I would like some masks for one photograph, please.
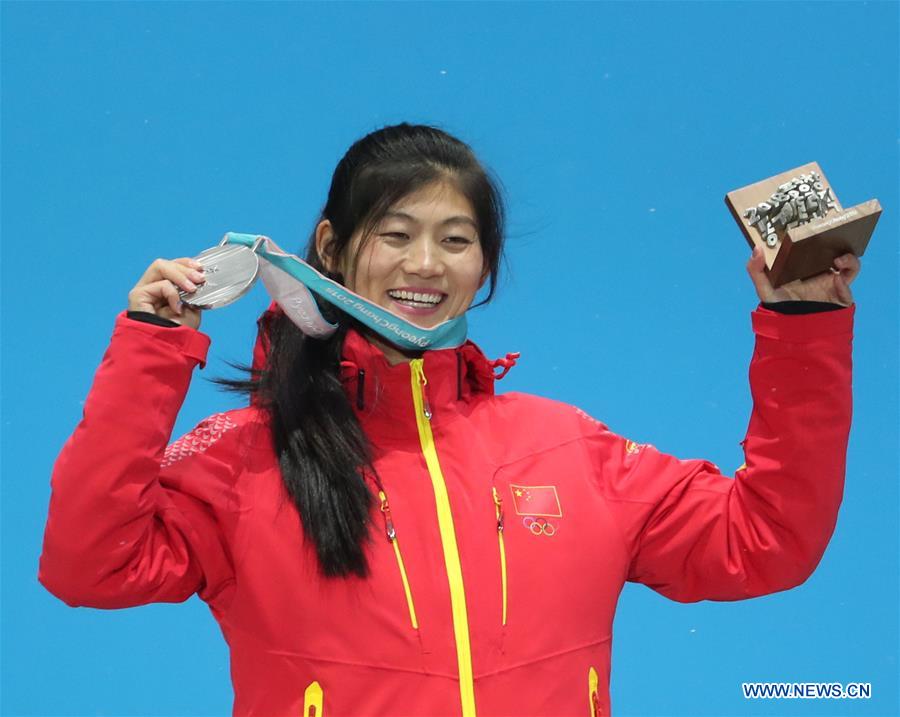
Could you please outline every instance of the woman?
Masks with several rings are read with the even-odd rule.
[[[682,461],[622,438],[575,408],[531,395],[494,395],[494,383],[515,360],[488,361],[474,344],[410,355],[344,317],[339,331],[327,340],[307,338],[277,309],[263,315],[252,378],[236,385],[254,396],[249,407],[214,416],[165,448],[195,365],[203,363],[210,340],[198,331],[200,314],[179,303],[178,290],[191,291],[204,279],[190,259],[154,262],[131,292],[85,406],[84,418],[58,459],[40,569],[40,582],[69,604],[109,608],[186,599],[196,591],[208,603],[230,646],[236,715],[411,715],[608,715],[611,630],[617,597],[626,580],[641,582],[677,601],[733,600],[784,590],[804,582],[820,560],[834,527],[841,496],[850,416],[851,283],[860,268],[855,256],[841,256],[832,272],[773,291],[758,254],[746,265],[763,305],[752,314],[757,343],[750,371],[754,408],[744,445],[747,463],[732,481],[707,461]],[[374,132],[355,143],[335,169],[328,199],[309,245],[307,261],[365,298],[425,328],[463,314],[484,282],[494,291],[503,237],[503,213],[496,189],[467,146],[436,128],[403,124]]]

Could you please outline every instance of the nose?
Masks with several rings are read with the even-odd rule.
[[[406,273],[416,275],[425,278],[440,276],[444,270],[444,265],[440,250],[429,237],[423,236],[411,241],[408,245],[402,268]]]

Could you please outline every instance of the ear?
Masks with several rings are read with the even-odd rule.
[[[334,273],[335,269],[335,263],[333,255],[333,246],[334,234],[330,220],[324,219],[317,225],[315,233],[315,241],[316,251],[322,264],[328,273]]]

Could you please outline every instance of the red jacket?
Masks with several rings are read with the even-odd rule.
[[[377,349],[352,332],[344,345],[343,377],[373,448],[384,490],[368,547],[371,578],[324,579],[281,480],[263,412],[253,406],[213,416],[166,449],[195,365],[204,361],[209,339],[193,329],[159,327],[120,316],[79,424],[56,463],[39,578],[48,589],[70,605],[117,608],[157,601],[182,601],[196,592],[208,603],[231,649],[235,715],[607,715],[612,621],[617,600],[625,580],[641,582],[677,601],[742,599],[791,588],[805,581],[819,562],[834,528],[841,499],[851,410],[851,309],[793,317],[758,308],[751,318],[757,337],[750,373],[754,407],[744,444],[746,463],[733,480],[703,460],[682,461],[622,438],[576,408],[527,394],[494,395],[494,365],[473,345],[425,353],[424,360],[390,367]]]

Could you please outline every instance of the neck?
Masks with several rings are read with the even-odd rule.
[[[402,363],[408,362],[412,359],[421,357],[422,351],[405,351],[396,347],[379,336],[370,331],[366,331],[364,334],[367,340],[383,352],[388,363],[393,366]]]

